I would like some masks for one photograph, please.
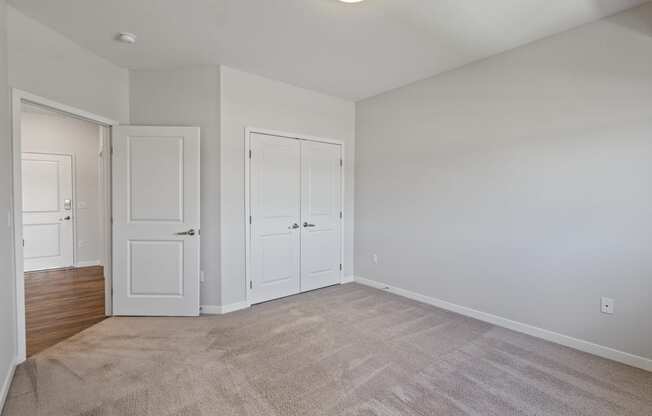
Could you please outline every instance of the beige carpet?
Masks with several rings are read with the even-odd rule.
[[[652,415],[652,373],[631,368],[356,284],[348,284],[276,301],[221,317],[183,318],[113,318],[37,355],[18,368],[3,416],[71,415],[96,416],[153,415],[157,416],[298,415],[495,415],[499,416],[518,415]]]

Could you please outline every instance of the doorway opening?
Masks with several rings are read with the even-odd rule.
[[[111,167],[110,158],[112,121],[14,89],[13,96],[14,217],[16,287],[17,293],[18,360],[21,361],[99,322],[111,314]]]

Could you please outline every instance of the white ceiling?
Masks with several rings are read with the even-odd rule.
[[[120,66],[131,68],[153,68],[176,67],[200,64],[222,64],[344,98],[357,100],[403,85],[577,26],[646,2],[646,0],[369,0],[356,4],[346,4],[333,0],[9,0],[14,7]],[[137,33],[138,43],[132,46],[115,42],[114,37],[119,30]]]

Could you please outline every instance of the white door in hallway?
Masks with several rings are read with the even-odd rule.
[[[200,135],[198,127],[184,127],[120,126],[114,129],[113,151],[113,314],[118,315],[145,316],[199,316],[200,254],[199,228],[200,224]]]
[[[22,153],[23,226],[24,254],[24,270],[28,271],[68,267],[72,266],[74,262],[73,256],[74,246],[73,237],[72,204],[73,190],[72,167],[72,156],[66,155],[31,153]]]
[[[250,170],[251,262],[251,269],[249,286],[251,303],[257,303],[298,293],[300,289],[300,240],[301,164],[300,160],[301,152],[300,142],[294,139],[258,134],[252,134],[250,138],[251,160]]]
[[[341,279],[341,238],[340,234],[341,186],[341,146],[333,144],[310,141],[302,141],[302,189],[301,216],[302,224],[301,247],[301,286],[302,292],[340,283]]]

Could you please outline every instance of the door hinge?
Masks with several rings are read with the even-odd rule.
[[[343,269],[342,264],[340,264],[339,267],[340,271]]]
[[[249,159],[252,159],[252,150],[249,150]]]
[[[343,213],[341,210],[339,213],[339,218],[342,219],[343,217]]]
[[[25,245],[25,241],[26,240],[22,239],[22,244],[23,248]]]
[[[249,224],[252,224],[252,216],[249,216]]]
[[[342,168],[343,164],[343,159],[340,159],[340,165]]]
[[[249,288],[252,289],[253,289],[253,282],[250,280]]]

